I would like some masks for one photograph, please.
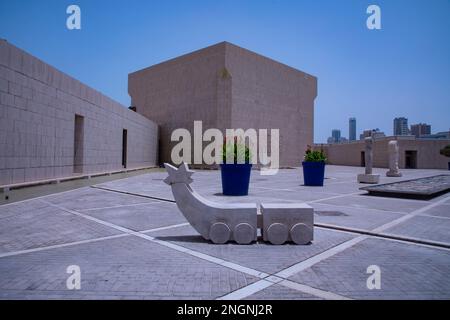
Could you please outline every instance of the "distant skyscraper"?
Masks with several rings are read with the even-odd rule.
[[[349,118],[349,141],[355,141],[356,139],[356,118],[352,117],[353,118]]]
[[[394,125],[393,134],[396,135],[407,135],[409,134],[408,123],[408,119],[403,117],[399,117],[394,119]]]
[[[333,129],[332,132],[332,137],[335,143],[339,143],[341,139],[341,131],[338,129]]]
[[[431,133],[431,125],[430,125],[423,123],[418,123],[420,124],[415,124],[411,125],[411,134],[418,138],[425,135],[430,135]]]

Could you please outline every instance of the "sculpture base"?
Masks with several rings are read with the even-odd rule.
[[[379,179],[380,175],[378,174],[358,174],[357,179],[358,183],[376,184],[379,183]]]
[[[387,171],[386,174],[387,177],[402,177],[402,173],[398,171]]]

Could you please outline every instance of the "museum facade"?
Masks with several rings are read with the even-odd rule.
[[[269,133],[273,129],[279,129],[279,167],[300,166],[307,146],[313,144],[313,131],[314,101],[317,95],[317,78],[311,75],[227,42],[222,42],[129,74],[128,89],[132,105],[136,112],[157,123],[160,130],[160,162],[171,162],[171,149],[178,143],[170,140],[173,130],[180,128],[188,129],[193,134],[194,121],[202,121],[203,130],[214,128],[220,129],[225,137],[225,129],[267,129]]]

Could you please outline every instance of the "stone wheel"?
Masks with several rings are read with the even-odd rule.
[[[273,223],[268,227],[267,232],[267,237],[270,242],[275,245],[279,245],[284,243],[287,241],[289,233],[287,226],[281,223]]]
[[[230,240],[231,231],[227,224],[226,224],[222,222],[218,222],[216,223],[215,223],[210,227],[209,236],[212,242],[216,244],[223,244]]]
[[[309,243],[313,238],[313,231],[310,227],[303,223],[297,223],[291,228],[290,232],[291,238],[293,242],[300,245]]]
[[[234,229],[234,240],[239,244],[248,244],[252,242],[255,238],[255,228],[249,224],[247,223],[239,223]]]

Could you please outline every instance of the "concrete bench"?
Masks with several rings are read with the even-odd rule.
[[[261,203],[262,225],[262,233],[264,241],[268,241],[273,244],[282,244],[288,241],[291,241],[297,244],[307,244],[313,240],[314,211],[313,208],[306,204],[302,203]]]

